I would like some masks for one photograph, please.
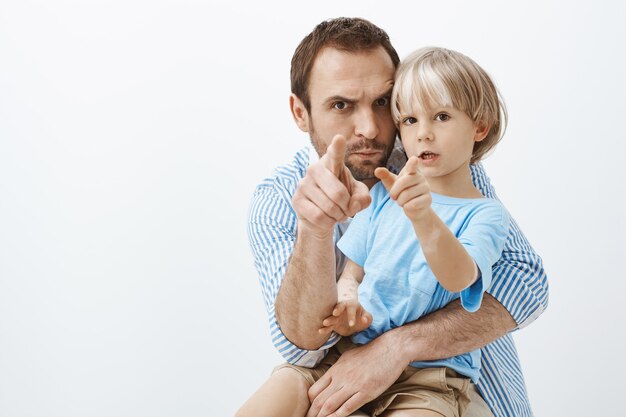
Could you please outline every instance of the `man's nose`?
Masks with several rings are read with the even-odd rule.
[[[378,122],[374,113],[371,109],[364,109],[356,114],[355,127],[355,132],[356,136],[361,137],[368,139],[374,139],[378,136],[379,132]]]

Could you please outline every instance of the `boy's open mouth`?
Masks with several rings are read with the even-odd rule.
[[[424,151],[420,153],[418,157],[421,159],[425,160],[429,160],[434,158],[438,156],[439,155],[429,151]]]

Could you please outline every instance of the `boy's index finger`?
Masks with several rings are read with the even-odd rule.
[[[395,183],[397,176],[384,167],[379,167],[374,171],[375,176],[380,179],[387,190],[389,191]]]
[[[338,134],[334,136],[332,141],[327,150],[327,168],[331,170],[338,178],[343,171],[346,147],[346,141],[343,136]]]
[[[403,174],[415,174],[419,172],[418,165],[418,157],[414,156],[411,156],[408,160],[404,167],[402,171]]]

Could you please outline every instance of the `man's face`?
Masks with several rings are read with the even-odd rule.
[[[308,129],[313,145],[320,156],[325,154],[332,138],[337,134],[342,134],[347,140],[345,163],[357,180],[368,182],[376,181],[373,174],[376,167],[384,166],[393,147],[396,131],[390,110],[390,96],[393,85],[395,69],[389,55],[382,47],[357,53],[348,53],[329,47],[320,51],[312,67],[308,89],[311,105],[308,121]]]

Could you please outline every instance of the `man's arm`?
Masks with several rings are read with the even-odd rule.
[[[434,312],[416,321],[386,332],[368,344],[350,350],[344,353],[322,378],[313,385],[309,391],[309,397],[312,403],[307,417],[324,417],[334,412],[336,417],[348,416],[366,403],[376,398],[395,382],[405,368],[413,361],[435,360],[460,354],[479,348],[504,335],[515,327],[515,322],[501,304],[489,295],[485,295],[480,309],[474,313],[467,312],[457,300],[440,310]],[[337,387],[344,387],[339,395],[336,395]]]
[[[407,365],[411,362],[435,360],[458,355],[478,349],[499,338],[515,328],[516,324],[509,312],[491,295],[485,294],[480,309],[472,314],[461,306],[460,300],[455,300],[443,308],[425,316],[417,321],[395,329],[382,335],[389,336],[389,344],[396,344],[403,350],[397,354],[403,358]]]
[[[295,247],[297,218],[290,201],[297,186],[297,181],[305,175],[304,171],[308,165],[308,150],[303,150],[296,155],[292,163],[276,169],[273,176],[263,181],[256,189],[253,195],[248,215],[248,237],[259,279],[265,306],[267,310],[272,342],[277,350],[287,362],[298,365],[311,367],[316,365],[324,356],[327,349],[340,338],[336,335],[332,335],[325,345],[318,350],[301,349],[285,337],[277,321],[275,307],[278,294],[289,264],[293,261],[292,253]]]
[[[333,235],[336,222],[354,214],[369,204],[370,198],[366,185],[355,181],[343,163],[343,153],[345,149],[345,139],[337,136],[329,148],[327,154],[316,163],[308,167],[308,153],[299,152],[293,162],[276,170],[274,177],[266,180],[256,189],[249,212],[248,234],[268,314],[272,340],[279,353],[290,363],[302,366],[315,366],[323,357],[325,353],[340,337],[334,334],[323,336],[318,332],[323,320],[334,307],[337,295],[335,290],[336,280]]]
[[[288,339],[301,348],[311,350],[319,349],[329,338],[329,334],[319,334],[319,329],[324,318],[330,315],[337,302],[337,296],[333,229],[331,228],[327,236],[317,236],[299,223],[296,240],[289,264],[276,299],[276,318],[284,334]]]
[[[548,305],[549,291],[548,281],[541,257],[534,250],[513,218],[511,216],[508,236],[500,259],[493,268],[493,279],[492,284],[488,292],[502,304],[516,322],[516,329],[524,328],[531,323],[544,312]],[[471,165],[471,173],[474,184],[485,197],[498,199],[493,187],[481,164]]]
[[[317,349],[327,341],[329,335],[318,332],[324,319],[332,313],[337,301],[335,252],[334,247],[334,227],[336,223],[351,217],[369,204],[370,199],[367,187],[354,179],[344,163],[346,139],[337,134],[319,161],[308,168],[306,176],[299,183],[292,200],[292,204],[298,218],[296,243],[276,301],[276,317],[284,335],[299,347],[306,349]]]

